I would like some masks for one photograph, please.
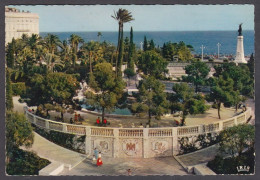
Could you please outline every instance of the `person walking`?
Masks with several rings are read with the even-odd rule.
[[[103,163],[101,157],[101,152],[99,152],[97,161],[97,165],[98,167],[102,165]]]
[[[98,155],[99,151],[98,152],[97,148],[95,148],[94,151],[95,158],[98,159]]]

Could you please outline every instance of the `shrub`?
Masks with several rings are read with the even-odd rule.
[[[13,95],[18,96],[16,95],[21,95],[25,93],[26,87],[24,82],[19,82],[15,83],[12,83],[12,85]]]
[[[40,170],[50,164],[50,161],[49,161],[45,159],[41,158],[34,153],[32,152],[24,151],[20,149],[14,149],[13,152],[12,157],[6,167],[6,171],[8,175],[38,175],[39,171]]]
[[[234,157],[224,158],[221,156],[217,155],[213,160],[208,162],[207,166],[213,170],[216,174],[250,174],[254,173],[255,159],[254,153],[254,149],[252,148],[249,149],[249,150],[243,153],[240,157],[238,156]],[[250,168],[249,172],[244,171],[238,172],[237,169],[238,166],[249,166]]]

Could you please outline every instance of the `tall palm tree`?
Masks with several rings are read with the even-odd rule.
[[[77,56],[78,48],[79,43],[83,43],[84,41],[81,37],[75,34],[72,34],[70,37],[69,41],[71,45],[73,56],[73,64],[74,66],[77,60]]]
[[[50,51],[53,57],[54,53],[57,49],[57,48],[61,46],[61,42],[57,35],[49,34],[44,38],[44,45],[49,51],[49,53]]]
[[[92,41],[89,42],[84,44],[83,43],[82,50],[84,51],[88,54],[89,66],[90,69],[89,72],[92,73],[92,64],[93,60],[97,60],[99,58],[100,54],[100,48],[99,43]]]
[[[118,55],[116,65],[116,72],[117,76],[121,76],[122,73],[121,70],[123,54],[123,27],[124,23],[130,22],[130,21],[134,20],[131,14],[128,10],[120,8],[116,13],[114,10],[114,16],[112,15],[111,17],[118,21],[119,28],[118,31],[118,40],[117,49]]]
[[[38,46],[40,39],[39,35],[35,34],[31,34],[33,35],[30,37],[29,36],[28,43],[27,42],[28,46],[32,49],[33,55],[34,60],[36,57],[35,56],[35,52],[38,47]]]

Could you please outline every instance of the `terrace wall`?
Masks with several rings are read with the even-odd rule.
[[[246,111],[241,114],[231,118],[210,124],[190,126],[176,127],[152,128],[120,128],[98,127],[92,126],[76,125],[58,122],[39,117],[29,112],[27,107],[24,107],[27,120],[39,127],[47,130],[51,130],[65,133],[74,134],[79,136],[86,135],[85,152],[91,157],[95,148],[102,152],[103,156],[112,157],[134,157],[132,158],[141,157],[145,158],[154,157],[161,157],[177,155],[179,151],[178,139],[185,137],[197,136],[201,134],[212,133],[212,134],[217,133],[222,130],[235,125],[246,123],[248,118],[251,116],[251,109],[249,106]]]

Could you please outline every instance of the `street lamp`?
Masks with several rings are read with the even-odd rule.
[[[219,43],[217,44],[218,48],[218,60],[219,58],[219,52],[221,44]]]
[[[202,49],[202,62],[203,60],[203,49],[205,49],[205,46],[202,45],[200,48]]]

